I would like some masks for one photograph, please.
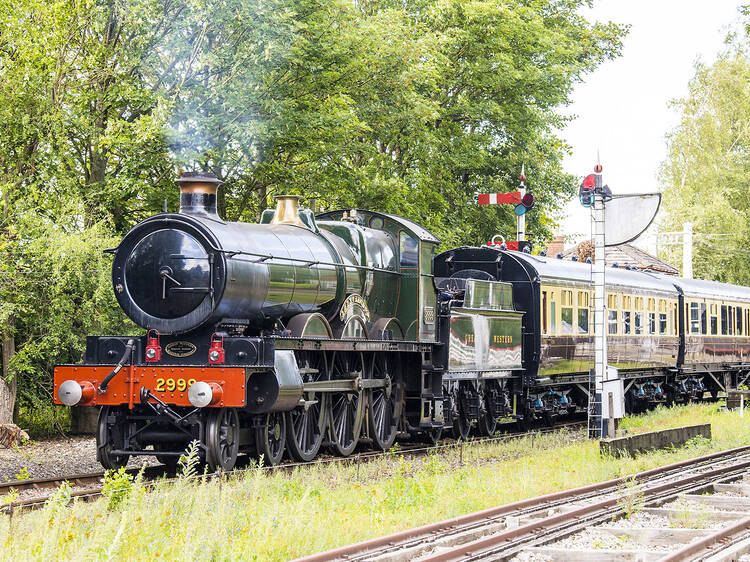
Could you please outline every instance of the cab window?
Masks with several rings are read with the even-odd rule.
[[[405,232],[401,230],[399,242],[400,254],[400,263],[401,267],[412,268],[416,268],[418,264],[418,245],[416,240]]]

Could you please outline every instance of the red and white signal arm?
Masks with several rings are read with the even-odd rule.
[[[478,205],[499,204],[517,204],[522,202],[522,198],[520,192],[516,191],[515,192],[503,193],[490,193],[478,194]]]

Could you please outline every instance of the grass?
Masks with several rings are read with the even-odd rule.
[[[71,424],[71,408],[57,406],[51,404],[32,407],[29,406],[21,407],[15,417],[15,422],[18,426],[27,431],[32,439],[37,438],[53,436],[70,430]]]
[[[600,457],[597,444],[560,432],[489,443],[464,445],[463,450],[450,449],[420,458],[393,456],[359,464],[355,462],[322,464],[300,468],[291,473],[273,473],[254,467],[240,475],[231,475],[220,483],[199,478],[161,484],[153,491],[135,487],[113,508],[107,501],[63,507],[67,492],[62,487],[57,501],[50,501],[44,509],[13,517],[12,525],[7,515],[0,516],[0,560],[37,559],[94,559],[107,558],[150,559],[283,560],[521,499],[626,475],[717,450],[750,444],[750,420],[742,420],[736,412],[717,412],[716,403],[659,410],[622,423],[634,431],[650,431],[661,427],[710,422],[713,426],[713,439],[697,441],[679,449],[649,453],[635,458]]]

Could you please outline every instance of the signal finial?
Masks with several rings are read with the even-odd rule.
[[[519,178],[522,185],[523,185],[526,180],[525,171],[525,163],[522,163],[522,168],[520,176],[520,178]]]
[[[600,174],[602,171],[601,159],[600,158],[599,149],[597,149],[597,162],[594,168],[595,173]]]

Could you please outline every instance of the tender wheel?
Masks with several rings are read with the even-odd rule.
[[[497,422],[491,413],[487,412],[480,416],[478,423],[478,430],[481,435],[486,436],[493,436],[497,429]]]
[[[263,462],[268,465],[273,466],[277,465],[282,459],[284,453],[286,441],[286,416],[284,412],[272,412],[261,418],[263,421],[256,429],[255,435],[258,454],[263,456]]]
[[[396,437],[398,422],[402,412],[403,398],[400,371],[398,364],[398,354],[375,353],[372,365],[372,379],[384,380],[385,386],[371,389],[368,394],[369,399],[368,416],[370,435],[375,446],[384,451],[388,450],[392,445]]]
[[[461,387],[454,389],[453,401],[452,434],[455,440],[467,440],[468,437],[471,430],[471,422],[466,415],[462,403],[463,393],[467,392],[465,388]]]
[[[328,397],[326,393],[320,392],[305,392],[303,396],[308,405],[298,407],[288,412],[286,421],[287,435],[287,449],[294,460],[308,462],[317,455],[323,440],[327,424],[327,416]],[[325,353],[321,352],[297,352],[297,362],[305,382],[313,382],[326,379],[328,375],[328,368]]]
[[[469,420],[468,420],[459,409],[458,415],[453,421],[452,432],[454,439],[459,440],[467,440],[471,429],[471,425]]]
[[[334,453],[343,456],[347,456],[351,454],[356,446],[360,435],[364,413],[364,405],[363,394],[358,390],[352,391],[332,393],[329,404],[329,431],[331,439],[331,447]],[[330,362],[330,380],[353,379],[357,377],[366,378],[365,365],[362,353],[342,352],[334,353]]]
[[[206,431],[206,461],[210,470],[215,471],[219,469],[223,471],[229,471],[233,469],[237,460],[239,445],[239,417],[236,409],[230,408],[213,409],[207,416]]]
[[[126,465],[129,459],[129,455],[125,454],[117,455],[112,454],[112,450],[121,449],[124,445],[124,430],[125,416],[123,411],[120,407],[103,406],[99,412],[97,426],[97,459],[105,469],[117,469]]]

